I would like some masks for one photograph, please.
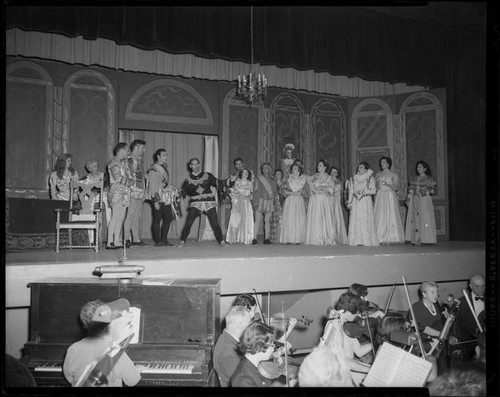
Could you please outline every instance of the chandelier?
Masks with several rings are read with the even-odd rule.
[[[250,7],[251,11],[250,20],[250,36],[251,56],[250,71],[248,75],[238,76],[237,96],[251,105],[253,102],[264,98],[267,91],[267,80],[264,74],[257,74],[252,71],[253,63],[253,7]]]

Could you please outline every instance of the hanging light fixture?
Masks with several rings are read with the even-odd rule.
[[[250,19],[250,36],[251,56],[250,71],[248,75],[238,76],[237,96],[251,105],[254,102],[264,98],[267,91],[267,80],[264,74],[257,74],[252,70],[253,66],[253,7],[250,7],[251,12]]]

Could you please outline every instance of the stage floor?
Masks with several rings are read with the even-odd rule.
[[[278,244],[266,245],[261,244],[248,246],[237,244],[221,247],[214,241],[188,241],[186,245],[182,248],[175,246],[169,247],[156,247],[152,244],[142,247],[136,246],[126,250],[127,260],[136,262],[165,261],[221,259],[264,258],[308,258],[312,260],[316,257],[321,258],[364,256],[419,255],[434,255],[442,253],[456,253],[468,251],[484,252],[485,246],[484,242],[440,242],[436,245],[414,246],[405,244],[383,245],[376,247],[329,246],[289,245]],[[6,266],[59,264],[78,263],[103,263],[116,262],[124,256],[124,250],[101,250],[97,253],[90,249],[64,249],[57,253],[53,251],[48,251],[17,253],[6,253]],[[177,245],[179,241],[171,240]]]
[[[400,283],[404,274],[409,284],[417,284],[429,279],[438,282],[463,282],[476,273],[485,273],[485,244],[480,242],[444,242],[429,246],[387,245],[372,247],[284,245],[279,244],[250,246],[236,245],[221,247],[214,241],[188,241],[185,247],[156,247],[152,245],[127,249],[125,264],[143,266],[144,270],[139,277],[143,279],[159,277],[182,278],[216,278],[221,280],[221,295],[229,296],[254,290],[260,293],[269,291],[278,292],[344,289],[354,282],[372,286],[384,286]],[[26,287],[32,282],[44,279],[65,277],[96,278],[94,271],[97,266],[118,265],[124,250],[102,250],[97,253],[90,249],[75,249],[71,250],[17,253],[6,253],[6,307],[27,307],[30,303],[30,289]]]

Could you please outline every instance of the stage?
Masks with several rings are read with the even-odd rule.
[[[484,273],[485,249],[483,242],[440,242],[436,245],[425,246],[397,245],[385,245],[374,247],[281,245],[281,244],[247,246],[241,245],[218,246],[215,241],[188,241],[185,247],[156,247],[151,245],[126,249],[127,264],[145,266],[140,278],[148,278],[158,276],[202,278],[221,278],[221,295],[234,295],[255,289],[259,292],[276,292],[322,290],[342,288],[356,282],[372,286],[386,286],[401,282],[401,275],[405,276],[409,284],[430,280],[441,282],[453,282],[464,281],[477,272]],[[6,307],[29,307],[29,290],[27,286],[30,282],[46,278],[63,277],[98,277],[92,275],[95,267],[105,265],[116,265],[123,256],[123,250],[102,250],[97,253],[89,249],[76,249],[57,252],[52,251],[6,254]]]

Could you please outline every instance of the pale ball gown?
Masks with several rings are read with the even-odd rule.
[[[297,244],[304,243],[306,239],[306,214],[305,201],[302,192],[306,184],[306,176],[302,175],[295,178],[292,174],[284,183],[284,187],[283,190],[292,192],[293,194],[286,196],[284,203],[280,239],[280,243],[286,244],[287,243]]]
[[[380,243],[404,243],[404,232],[399,209],[399,203],[395,191],[381,182],[396,186],[398,185],[398,176],[393,172],[389,170],[377,173],[375,179],[376,185],[378,189],[375,198],[374,212],[377,237]]]
[[[226,241],[229,243],[241,243],[249,245],[252,242],[254,225],[253,212],[251,200],[252,199],[253,185],[252,181],[244,179],[237,179],[232,189],[230,194],[232,205],[228,228],[226,236]]]

